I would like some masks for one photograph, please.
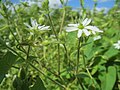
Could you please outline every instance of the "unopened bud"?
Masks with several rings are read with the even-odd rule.
[[[41,16],[38,21],[40,24],[43,24],[45,20],[43,16]]]
[[[50,42],[48,40],[44,40],[42,43],[42,45],[48,45]]]

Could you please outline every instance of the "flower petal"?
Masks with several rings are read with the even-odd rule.
[[[101,39],[101,38],[100,34],[99,36],[96,36],[92,39],[95,41]]]
[[[116,44],[113,44],[116,49],[120,49],[120,45],[118,43],[114,43]]]
[[[78,38],[80,38],[83,32],[82,30],[78,30],[78,35],[77,33]]]
[[[78,30],[78,28],[76,27],[67,27],[65,28],[67,32],[70,32]]]
[[[27,23],[25,23],[23,24],[29,28],[31,28],[31,26]]]
[[[78,27],[79,24],[68,24],[68,26],[73,27]]]
[[[120,44],[120,40],[118,40],[118,44]]]
[[[91,32],[95,35],[97,33],[94,31]]]
[[[88,18],[87,18],[82,22],[83,26],[85,26],[87,21],[88,21]]]
[[[51,26],[46,26],[42,28],[40,29],[42,30],[50,30],[49,27]]]
[[[38,28],[39,29],[41,29],[45,27],[45,25],[41,25],[43,26],[39,25]]]
[[[83,26],[87,26],[91,21],[92,20],[87,18],[82,22]]]
[[[100,30],[95,26],[87,26],[84,28],[89,29],[96,32],[104,32]]]
[[[83,29],[83,31],[87,37],[88,36],[91,34],[87,29]]]
[[[31,23],[33,27],[39,26],[38,25],[38,24],[36,20],[32,20],[31,18]]]

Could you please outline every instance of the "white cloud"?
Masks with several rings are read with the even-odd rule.
[[[103,2],[108,2],[113,0],[99,0],[97,1],[102,3]]]
[[[49,0],[49,7],[52,8],[58,8],[62,5],[61,4],[60,0]]]
[[[109,11],[110,8],[104,7],[99,7],[101,8],[97,7],[96,10],[99,11],[104,10],[105,13]]]
[[[63,5],[61,4],[60,0],[49,0],[49,7],[52,8],[58,8]],[[64,2],[68,1],[66,0],[64,0]],[[71,0],[68,0],[69,1]]]

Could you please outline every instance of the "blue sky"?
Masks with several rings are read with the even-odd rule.
[[[100,8],[104,8],[102,7],[107,8],[112,8],[114,5],[115,0],[98,0],[98,6],[96,7]],[[72,6],[73,8],[80,7],[79,1],[81,0],[70,0],[68,5]],[[93,0],[84,0],[85,2],[85,7],[92,8],[93,8],[94,3]]]
[[[100,8],[98,9],[103,8],[108,8],[109,9],[113,7],[114,5],[115,0],[98,0],[98,4],[97,8]],[[68,5],[74,7],[72,8],[76,8],[80,7],[80,3],[78,2],[81,0],[69,0],[69,1]],[[93,0],[84,0],[85,2],[85,7],[92,9],[94,4]],[[11,0],[12,2],[17,3],[20,1],[18,0]],[[57,1],[59,0],[55,0],[52,2]],[[25,0],[21,0],[23,1]]]

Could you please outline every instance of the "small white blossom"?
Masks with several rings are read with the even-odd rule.
[[[50,30],[49,27],[51,26],[39,25],[36,20],[32,20],[31,18],[31,26],[27,23],[23,23],[31,30],[35,29],[42,30]]]
[[[8,42],[6,42],[6,45],[10,45],[10,43]]]
[[[99,36],[96,36],[92,39],[95,41],[101,39],[101,38],[100,34]]]
[[[17,35],[17,33],[15,32],[12,34]]]
[[[68,27],[66,27],[66,31],[69,32],[75,31],[78,30],[78,34],[77,35],[79,39],[81,37],[83,33],[87,36],[89,36],[91,33],[92,31],[92,34],[96,34],[96,32],[104,32],[100,30],[95,26],[91,26],[89,25],[91,21],[91,19],[86,18],[81,24],[77,23],[78,24],[68,24]],[[90,30],[91,30],[91,31],[90,32]]]
[[[9,74],[5,74],[5,75],[8,79],[11,75]]]
[[[118,40],[118,42],[114,44],[113,44],[116,49],[120,49],[120,40]]]

